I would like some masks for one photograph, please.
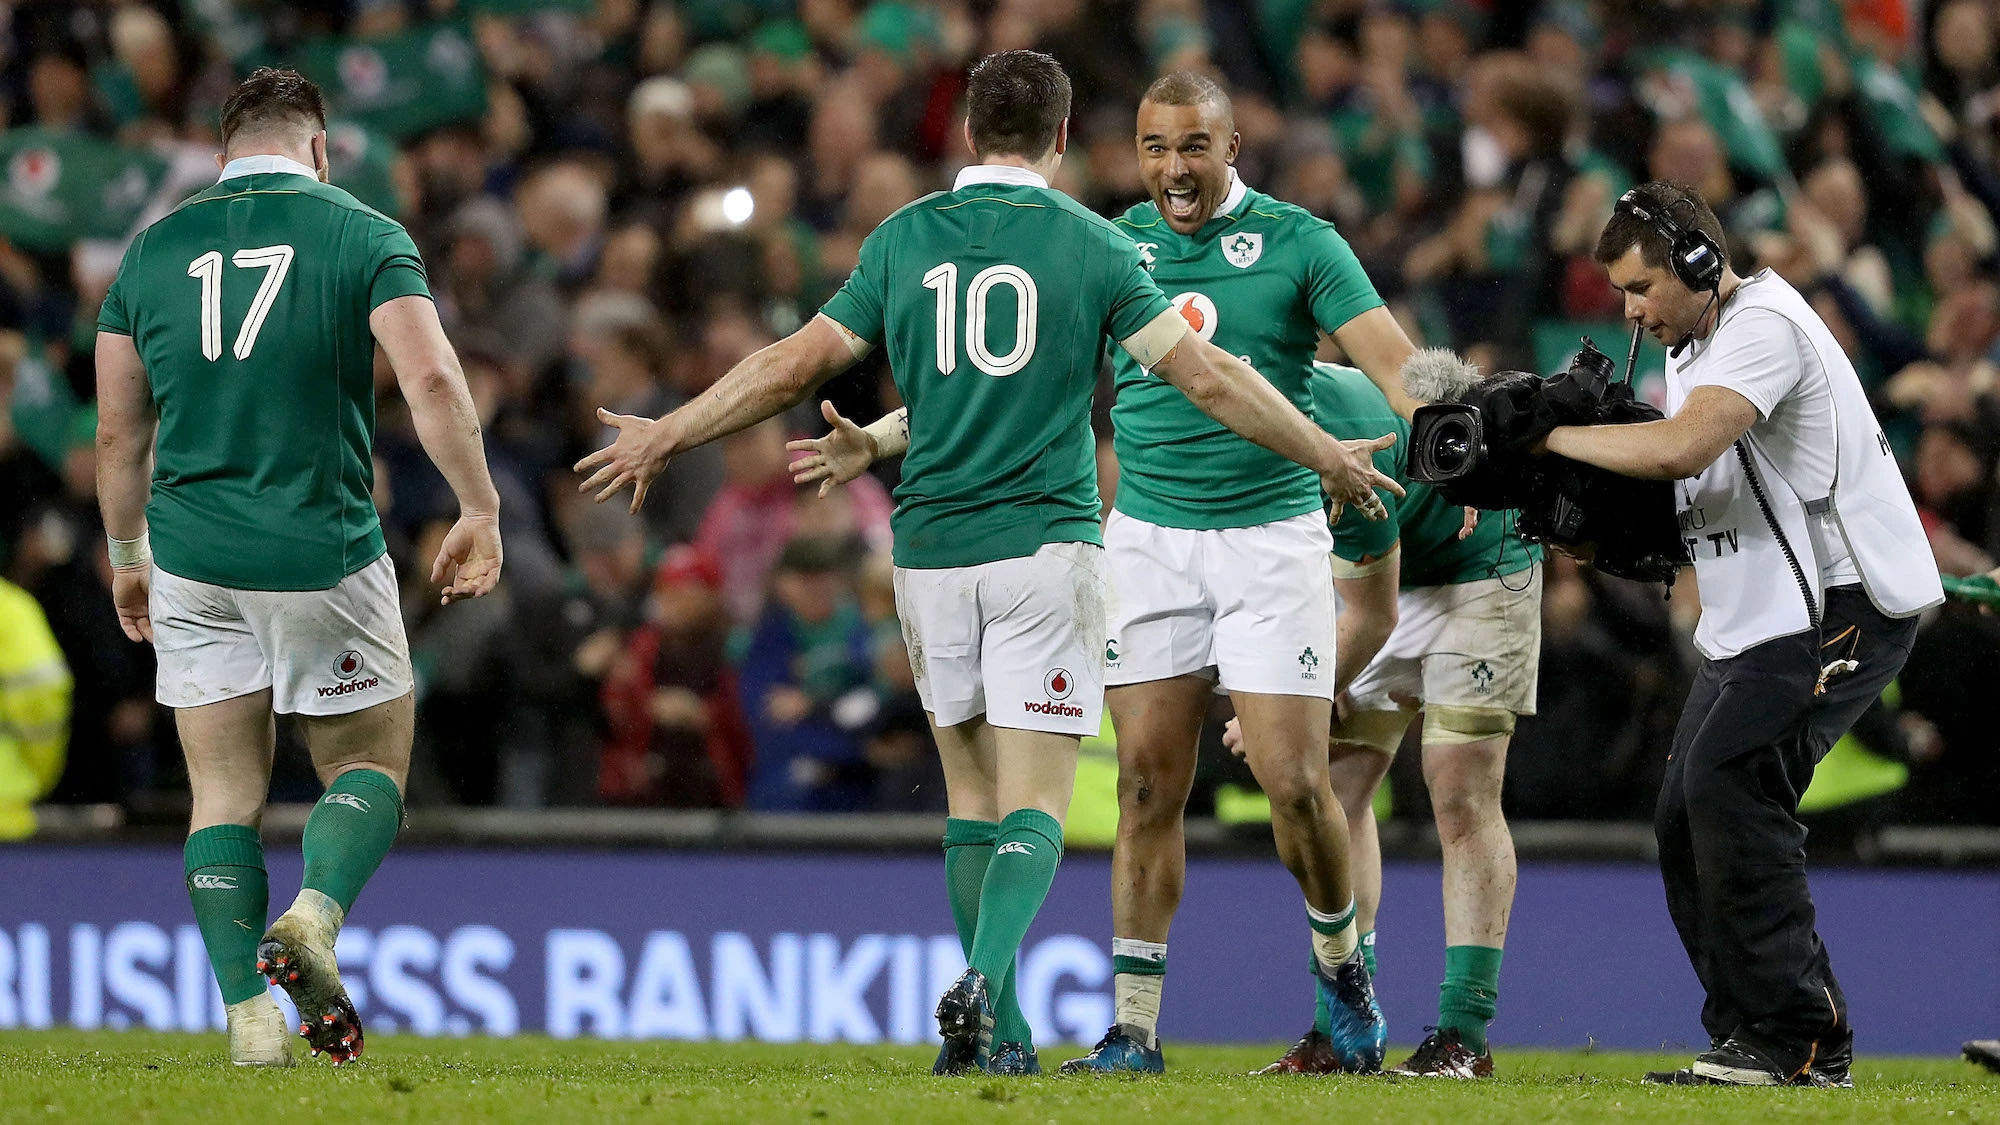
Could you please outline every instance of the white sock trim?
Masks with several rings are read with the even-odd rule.
[[[1314,921],[1327,926],[1340,927],[1352,923],[1355,919],[1357,908],[1355,901],[1351,900],[1344,909],[1334,914],[1327,914],[1319,911],[1308,903],[1306,907],[1309,917]]]
[[[1165,961],[1167,954],[1167,944],[1163,942],[1151,942],[1139,939],[1113,937],[1111,950],[1114,957],[1124,957],[1157,962]]]

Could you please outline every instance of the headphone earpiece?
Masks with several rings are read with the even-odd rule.
[[[1668,242],[1668,263],[1670,271],[1693,292],[1718,291],[1724,268],[1723,253],[1713,238],[1691,223],[1685,226],[1673,219],[1669,213],[1671,206],[1656,212],[1639,194],[1639,188],[1626,191],[1617,202],[1615,210],[1628,213],[1649,226]],[[1692,213],[1692,201],[1686,201]]]

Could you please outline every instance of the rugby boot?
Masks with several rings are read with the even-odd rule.
[[[358,1059],[364,1050],[363,1024],[340,979],[333,947],[344,913],[329,897],[305,889],[291,908],[269,927],[258,947],[257,969],[275,986],[286,990],[300,1016],[300,1031],[315,1057],[324,1052],[339,1066]]]
[[[986,1069],[991,1074],[1005,1076],[1037,1076],[1042,1073],[1037,1054],[1033,1048],[1017,1042],[1004,1042],[994,1048]]]
[[[295,1065],[283,1012],[267,992],[228,1006],[226,1013],[230,1060],[233,1065],[243,1067],[289,1067]]]
[[[1365,1074],[1380,1072],[1386,1052],[1387,1026],[1374,994],[1370,976],[1359,949],[1329,975],[1316,965],[1315,977],[1329,1013],[1328,1037],[1335,1061],[1342,1071]]]
[[[1490,1078],[1494,1072],[1491,1052],[1475,1053],[1465,1046],[1458,1030],[1430,1027],[1428,1036],[1411,1056],[1391,1072],[1401,1076],[1464,1079]]]
[[[933,1073],[948,1074],[963,1074],[975,1069],[986,1070],[991,1055],[994,1020],[987,978],[976,970],[968,968],[939,1001],[935,1013],[944,1046]]]
[[[1339,1073],[1341,1068],[1334,1055],[1330,1039],[1315,1026],[1280,1058],[1253,1073],[1259,1076],[1290,1074],[1321,1075]]]
[[[1060,1068],[1062,1074],[1160,1074],[1165,1072],[1164,1056],[1158,1045],[1147,1046],[1134,1030],[1124,1025],[1113,1025],[1089,1053],[1084,1056],[1064,1062]]]
[[[1976,1064],[1996,1074],[2000,1074],[2000,1039],[1966,1041],[1962,1048],[1962,1056],[1968,1061]]]

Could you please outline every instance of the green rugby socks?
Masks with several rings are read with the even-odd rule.
[[[968,959],[971,966],[992,981],[1002,979],[1049,891],[1062,854],[1062,827],[1053,817],[1037,809],[1023,808],[1010,813],[999,823],[994,851],[983,882],[975,936]]]
[[[373,769],[353,769],[336,777],[308,816],[302,842],[304,861],[303,889],[322,893],[347,912],[368,880],[375,873],[399,831],[403,813],[403,801],[394,780]]]
[[[983,886],[999,832],[998,823],[948,817],[943,843],[948,893],[953,919],[965,954],[970,957],[974,941]],[[993,998],[996,1043],[1017,1042],[1031,1048],[1033,1044],[1032,1033],[1019,1006],[1015,985],[1016,967],[1011,960]]]
[[[1360,946],[1364,962],[1371,978],[1375,976],[1377,968],[1376,951],[1376,931],[1372,929],[1361,934],[1360,939]]]
[[[1440,991],[1438,1028],[1458,1031],[1464,1045],[1477,1055],[1487,1051],[1487,1025],[1497,1011],[1498,978],[1503,952],[1501,948],[1476,945],[1459,945],[1446,948],[1446,973]]]
[[[217,825],[191,833],[184,844],[185,879],[195,917],[225,1004],[232,1005],[267,993],[266,981],[256,970],[256,949],[267,925],[268,879],[258,830],[244,825]]]

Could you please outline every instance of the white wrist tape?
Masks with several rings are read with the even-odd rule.
[[[864,427],[864,432],[870,435],[876,446],[878,459],[885,459],[901,455],[907,451],[909,443],[908,408],[900,408]]]
[[[148,535],[142,532],[139,537],[129,540],[121,540],[107,535],[109,561],[112,567],[119,570],[146,568],[150,566],[152,558]]]

